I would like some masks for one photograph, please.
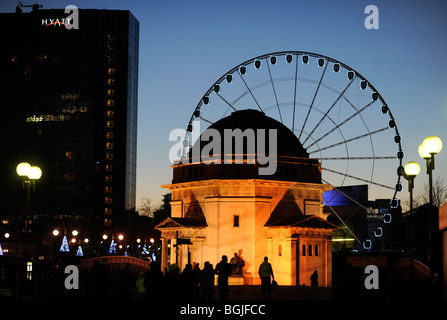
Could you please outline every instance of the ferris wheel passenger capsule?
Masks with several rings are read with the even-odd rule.
[[[353,79],[355,75],[354,71],[348,71],[347,75],[349,80],[352,80]]]
[[[318,60],[318,64],[321,68],[322,67],[324,66],[325,60],[323,58],[319,58]]]
[[[367,81],[366,80],[362,80],[361,83],[361,89],[366,89],[367,87]]]
[[[291,63],[293,59],[293,58],[292,54],[287,54],[286,57],[286,61],[287,63]]]

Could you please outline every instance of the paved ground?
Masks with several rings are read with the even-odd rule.
[[[272,292],[271,300],[332,300],[332,288],[318,287],[289,286],[288,286],[280,286]],[[261,290],[261,286],[240,286],[234,285],[229,287],[229,293],[228,300],[263,300]],[[214,294],[214,299],[219,299],[219,294],[218,287],[215,285]]]

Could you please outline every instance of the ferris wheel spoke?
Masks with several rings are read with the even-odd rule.
[[[270,67],[267,58],[265,58],[266,64],[268,69],[270,80],[272,87],[276,102],[277,107],[279,114],[281,122],[282,124],[283,122],[281,112],[279,106],[278,100],[275,88],[271,73]]]
[[[200,119],[210,124],[213,124],[213,122],[208,120],[201,116]]]
[[[298,138],[299,140],[306,125],[309,115],[311,111],[317,95],[321,85],[323,79],[328,65],[328,63],[326,63],[320,79],[317,87],[311,104],[308,111],[304,122],[299,135]]]
[[[215,93],[230,107],[235,111],[237,111],[237,109],[230,103],[217,92]]]
[[[295,120],[296,98],[297,88],[297,84],[298,76],[297,78],[298,68],[298,56],[297,54],[296,63],[295,74],[294,81],[295,79],[294,88],[294,94],[293,109],[293,113],[292,128],[292,132],[294,132]]]
[[[332,206],[327,202],[326,201],[327,205],[334,214],[341,222],[346,228],[349,232],[355,239],[358,243],[362,243],[361,242],[357,237],[354,232],[350,229],[346,223],[340,216]]]
[[[371,136],[371,135],[379,133],[388,129],[389,129],[389,127],[385,127],[371,132],[351,138],[347,140],[344,140],[322,148],[310,151],[309,150],[309,154],[311,154],[325,150],[338,146],[342,144],[346,144],[349,142],[350,142],[363,138]]]
[[[238,72],[238,73],[243,82],[247,89],[250,93],[253,99],[257,105],[261,112],[263,112],[263,111],[258,102],[253,94],[253,93],[240,73],[239,69]]]
[[[304,145],[307,141],[310,135],[312,135],[314,132],[320,125],[329,113],[340,99],[353,82],[354,79],[352,79],[345,88],[339,95],[337,98],[323,116],[312,130],[310,133],[310,134],[303,142]]]
[[[393,187],[387,186],[370,180],[358,177],[334,170],[322,167],[323,170],[336,174],[344,176],[348,178],[356,179],[357,180],[378,186],[389,189],[394,190],[396,189]]]
[[[352,115],[340,123],[338,124],[315,141],[311,144],[307,146],[308,148],[312,147],[315,143],[320,141],[326,137],[334,131],[338,129],[349,121],[351,120],[365,110],[375,102],[376,101],[372,101],[366,105],[362,108],[358,110]],[[319,125],[318,123],[317,127]]]

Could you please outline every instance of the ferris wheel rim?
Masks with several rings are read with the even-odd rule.
[[[214,82],[200,99],[193,112],[188,124],[191,124],[196,117],[195,115],[197,110],[201,111],[205,97],[209,97],[215,90],[215,86],[223,83],[228,75],[238,74],[244,82],[247,87],[247,91],[251,93],[250,88],[245,82],[240,72],[242,66],[246,67],[258,61],[267,60],[267,66],[269,66],[268,59],[273,56],[278,57],[290,55],[297,58],[296,64],[298,69],[298,60],[300,56],[306,56],[319,59],[324,59],[325,69],[329,63],[336,64],[349,72],[353,72],[354,76],[350,83],[357,79],[361,81],[365,81],[372,92],[377,94],[376,101],[382,102],[382,113],[389,115],[389,128],[394,129],[395,135],[395,144],[397,145],[398,153],[396,157],[399,163],[397,169],[397,181],[394,187],[394,193],[387,211],[394,206],[391,203],[395,201],[399,190],[398,184],[401,190],[402,165],[403,153],[400,135],[395,119],[385,99],[375,87],[360,73],[355,69],[344,63],[336,59],[318,53],[305,51],[290,50],[288,51],[278,51],[260,55],[249,59],[237,65],[226,72]],[[368,182],[373,184],[374,160],[388,157],[377,157],[373,153],[373,167],[371,176]],[[312,138],[317,145],[319,140],[315,141],[310,133],[307,139]],[[371,133],[365,123],[364,124],[371,139]],[[274,82],[270,74],[270,81],[266,81],[266,84]],[[221,97],[228,104],[228,108],[232,107],[230,103]],[[345,179],[349,175],[341,173]],[[329,183],[332,187],[337,188],[334,184]],[[202,118],[205,122],[214,123]],[[189,134],[187,129],[185,140]],[[320,154],[322,159],[321,150],[317,150]],[[295,81],[297,81],[297,75],[295,75]],[[344,142],[347,146],[346,138]],[[350,157],[348,153],[348,162]],[[291,131],[296,135],[294,130]],[[238,110],[245,110],[243,108]],[[259,109],[263,112],[262,108]],[[392,190],[393,188],[388,186]],[[233,107],[235,111],[237,110]]]

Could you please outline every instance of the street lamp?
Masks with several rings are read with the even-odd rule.
[[[429,202],[430,204],[428,221],[429,227],[429,231],[428,258],[429,266],[431,270],[431,277],[433,274],[431,263],[431,245],[432,232],[431,227],[433,199],[432,180],[432,172],[435,167],[434,162],[436,153],[437,154],[441,151],[442,147],[442,142],[440,138],[435,136],[428,136],[419,147],[418,152],[421,157],[426,160],[426,165],[427,173],[429,176]]]
[[[41,178],[42,174],[42,170],[37,166],[32,166],[28,163],[26,162],[22,162],[17,165],[16,170],[17,174],[25,179],[24,182],[27,188],[27,205],[29,204],[30,196],[30,190],[32,184],[34,188],[35,186],[35,181]]]
[[[16,172],[19,176],[24,178],[24,186],[26,186],[27,196],[26,200],[27,210],[26,229],[27,238],[25,244],[25,257],[27,260],[28,250],[29,231],[28,227],[30,222],[29,215],[29,206],[30,198],[31,184],[33,187],[33,191],[35,188],[35,181],[41,178],[42,174],[42,170],[37,166],[32,166],[26,162],[20,162],[16,168]]]
[[[432,178],[432,172],[435,168],[434,161],[434,156],[440,152],[442,148],[442,142],[440,138],[435,136],[427,137],[419,147],[418,152],[421,157],[426,160],[426,169],[429,176],[429,201],[430,205],[433,205]]]
[[[407,228],[408,234],[407,238],[408,244],[408,248],[410,256],[410,269],[411,279],[413,279],[414,273],[413,253],[412,244],[412,224],[411,219],[413,218],[412,213],[413,215],[413,197],[414,181],[415,177],[419,174],[420,170],[420,165],[416,162],[412,161],[407,163],[404,167],[404,175],[403,173],[404,178],[408,180],[409,184],[408,190],[410,194],[410,213],[407,224]]]
[[[414,178],[418,175],[420,171],[420,167],[418,163],[413,161],[407,163],[404,167],[404,178],[408,180],[409,184],[409,188],[408,188],[410,195],[410,214],[412,213],[413,209],[413,197],[412,197],[414,186]]]

